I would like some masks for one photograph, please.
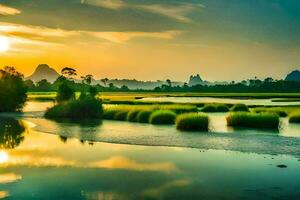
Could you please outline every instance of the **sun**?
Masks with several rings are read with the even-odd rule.
[[[9,158],[8,159],[8,154],[4,151],[0,151],[0,164],[7,162]]]
[[[0,37],[0,52],[7,52],[9,50],[10,46],[10,42],[8,38],[1,36]]]

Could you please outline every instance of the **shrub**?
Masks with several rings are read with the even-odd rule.
[[[172,111],[168,110],[159,110],[155,111],[150,115],[149,122],[152,124],[174,124],[176,116],[176,113]]]
[[[292,113],[289,118],[289,122],[292,123],[300,123],[300,112],[295,112],[297,113]]]
[[[235,104],[231,109],[231,111],[236,112],[249,112],[249,109],[247,105],[243,104]]]
[[[132,110],[128,112],[127,117],[127,121],[132,122],[137,122],[137,115],[138,115],[140,111],[138,110]]]
[[[204,114],[192,113],[186,113],[188,114],[183,114],[179,115],[176,119],[176,127],[178,130],[189,131],[208,131],[209,121],[209,120],[208,116]]]
[[[152,114],[152,111],[148,110],[142,110],[144,111],[140,111],[137,116],[137,121],[141,123],[149,123],[149,119],[151,114]]]
[[[65,119],[76,120],[93,119],[97,119],[102,118],[103,114],[103,110],[102,103],[100,100],[92,98],[84,98],[86,99],[82,99],[74,100],[61,104],[56,105],[45,112],[45,116],[46,118],[55,119]]]
[[[247,112],[239,112],[237,113],[231,113],[227,118],[227,122],[228,126],[239,127],[257,128],[264,129],[278,129],[279,127],[280,122],[279,117],[277,114],[271,113],[259,113],[259,114]]]

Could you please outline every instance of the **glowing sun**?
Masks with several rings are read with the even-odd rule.
[[[7,162],[9,158],[8,159],[8,154],[6,152],[2,151],[0,151],[0,164]]]
[[[10,46],[10,42],[8,38],[1,36],[0,37],[0,52],[5,52],[9,50]]]

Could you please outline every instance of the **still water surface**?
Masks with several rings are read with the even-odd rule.
[[[33,111],[29,111],[18,120],[10,118],[0,118],[0,199],[8,199],[25,200],[29,199],[100,200],[168,199],[172,200],[180,199],[300,199],[300,141],[298,137],[271,133],[235,132],[200,134],[192,134],[177,132],[174,127],[143,125],[133,123],[106,121],[98,123],[80,125],[68,124],[62,124],[46,120],[39,117],[40,108]],[[178,147],[167,147],[163,142],[168,142]],[[287,166],[279,169],[278,165]],[[187,148],[194,145],[198,148]],[[154,144],[162,146],[150,146]]]

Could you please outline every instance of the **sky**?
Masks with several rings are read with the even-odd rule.
[[[59,71],[64,67],[71,67],[76,68],[79,74],[92,74],[97,78],[124,78],[144,80],[163,80],[167,79],[182,81],[186,81],[191,74],[199,74],[203,79],[211,81],[240,80],[256,77],[263,78],[271,76],[277,79],[284,78],[286,74],[295,69],[300,69],[300,0],[295,0],[0,0],[0,66],[14,66],[27,76],[31,74],[38,64],[45,63]],[[9,40],[9,47],[1,51],[1,46],[5,45]]]

